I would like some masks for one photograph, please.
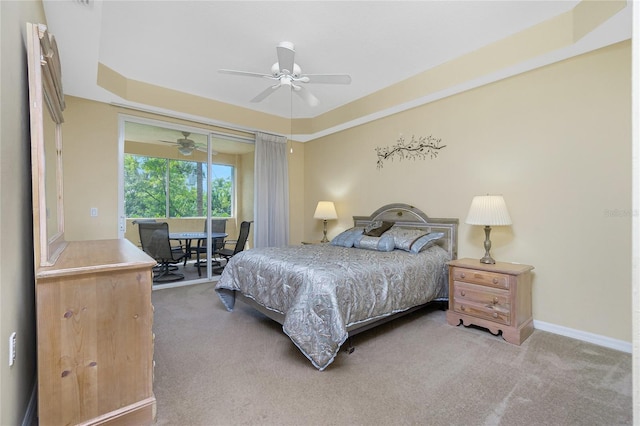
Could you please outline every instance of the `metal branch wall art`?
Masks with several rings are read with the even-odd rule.
[[[442,138],[435,138],[430,135],[427,137],[421,137],[416,140],[414,135],[411,137],[411,141],[407,143],[401,134],[396,144],[389,147],[375,147],[378,158],[377,163],[377,168],[380,169],[383,167],[383,161],[389,159],[393,160],[395,156],[401,159],[433,159],[437,157],[441,149],[446,147],[446,145],[440,145]]]

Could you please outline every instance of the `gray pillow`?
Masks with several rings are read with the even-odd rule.
[[[362,235],[364,227],[354,227],[344,231],[332,239],[330,243],[332,245],[346,247],[350,248],[354,246],[355,239]]]
[[[433,233],[429,233],[427,230],[423,229],[395,226],[386,232],[387,235],[393,235],[396,249],[404,250],[410,252],[417,253],[427,248],[434,243],[445,235],[441,232]]]
[[[395,246],[394,240],[392,236],[384,234],[380,237],[373,237],[362,234],[355,239],[354,247],[359,248],[378,251],[386,252],[394,250]]]
[[[419,238],[411,245],[410,251],[413,253],[418,253],[428,248],[437,243],[437,241],[443,237],[445,233],[439,232],[433,232],[435,233],[430,233]]]

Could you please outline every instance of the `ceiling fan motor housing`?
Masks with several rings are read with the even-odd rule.
[[[301,70],[300,66],[296,63],[294,63],[293,68],[293,73],[291,74],[281,71],[279,62],[275,62],[272,66],[271,68],[271,72],[274,78],[281,78],[282,76],[289,75],[295,78],[299,78],[301,74]],[[284,70],[287,71],[289,70]]]

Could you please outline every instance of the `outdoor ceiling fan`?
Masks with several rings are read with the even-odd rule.
[[[159,140],[162,142],[178,145],[178,150],[182,155],[189,156],[196,150],[207,153],[207,149],[206,145],[197,144],[196,142],[189,138],[191,132],[182,132],[183,138],[178,139],[175,141],[171,141]],[[215,155],[215,151],[213,154]]]
[[[294,62],[295,52],[293,43],[284,41],[278,44],[276,48],[278,61],[271,66],[271,74],[265,74],[245,71],[241,71],[225,69],[219,69],[219,73],[253,77],[264,78],[275,81],[275,84],[268,87],[252,99],[251,102],[259,102],[263,100],[281,87],[285,86],[290,88],[310,106],[315,106],[319,103],[318,99],[301,85],[309,83],[314,84],[351,84],[351,77],[347,74],[303,74],[299,65]]]

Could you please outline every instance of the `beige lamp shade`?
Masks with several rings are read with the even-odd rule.
[[[325,243],[329,241],[327,238],[327,220],[337,219],[337,214],[335,208],[334,203],[330,201],[319,201],[314,214],[314,218],[323,220],[323,237],[320,243]]]
[[[484,196],[474,196],[465,223],[472,225],[484,225],[485,239],[484,243],[485,253],[484,257],[480,259],[480,263],[491,264],[495,264],[495,260],[491,257],[490,252],[491,245],[490,236],[491,226],[502,226],[511,225],[512,222],[503,197],[500,195],[488,195]]]
[[[328,220],[337,219],[337,215],[335,207],[333,202],[329,201],[319,201],[314,214],[314,218],[319,219]]]
[[[487,195],[483,196],[475,196],[473,199],[465,222],[472,225],[499,226],[511,225],[512,223],[504,198],[500,195]]]

